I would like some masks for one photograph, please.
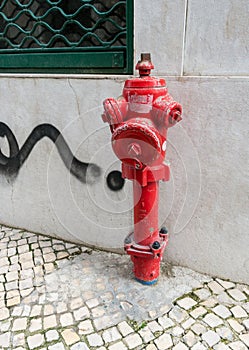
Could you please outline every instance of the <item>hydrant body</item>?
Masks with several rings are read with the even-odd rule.
[[[170,174],[169,165],[164,163],[167,145],[167,129],[181,120],[182,109],[180,104],[174,101],[168,92],[165,79],[150,77],[150,72],[154,67],[150,59],[150,54],[142,54],[141,59],[136,66],[139,71],[140,77],[126,80],[122,95],[117,99],[111,98],[104,100],[104,108],[103,121],[108,122],[112,133],[112,146],[116,155],[122,162],[122,177],[133,181],[134,210],[134,232],[126,236],[124,248],[134,262],[134,273],[137,280],[145,284],[153,284],[157,281],[160,271],[160,264],[168,239],[167,230],[163,227],[159,232],[158,220],[159,180],[168,181]]]

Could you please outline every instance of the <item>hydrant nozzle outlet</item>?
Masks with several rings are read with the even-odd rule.
[[[168,239],[168,230],[163,226],[159,232],[158,221],[159,181],[168,181],[170,176],[169,165],[164,162],[167,149],[167,130],[182,119],[182,108],[180,104],[174,101],[168,90],[164,79],[150,76],[150,72],[154,67],[149,53],[143,53],[136,66],[140,76],[125,81],[122,96],[117,99],[109,98],[103,102],[104,110],[102,117],[104,122],[108,122],[112,135],[112,147],[115,154],[122,161],[122,177],[133,181],[134,217],[134,231],[125,238],[124,248],[134,264],[134,276],[140,283],[151,285],[157,281],[160,273],[160,264]]]

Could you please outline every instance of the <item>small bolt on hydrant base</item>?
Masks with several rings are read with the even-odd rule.
[[[150,72],[154,67],[151,61],[150,53],[141,54],[141,59],[136,66],[139,71],[139,77],[126,80],[123,90],[123,94],[117,99],[109,98],[104,101],[103,121],[109,123],[112,136],[112,147],[115,154],[122,161],[122,177],[133,181],[134,216],[134,231],[127,236],[124,243],[124,248],[134,264],[134,273],[136,280],[144,284],[150,285],[157,282],[160,272],[160,264],[168,239],[168,230],[164,227],[159,230],[158,223],[159,181],[168,181],[170,176],[169,165],[164,163],[167,146],[167,129],[181,120],[182,110],[181,105],[173,100],[167,89],[165,79],[150,77]]]

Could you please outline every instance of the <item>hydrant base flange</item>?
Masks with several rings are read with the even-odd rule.
[[[138,244],[134,241],[133,232],[126,237],[124,244],[124,248],[127,254],[131,256],[131,259],[134,265],[133,271],[136,280],[141,283],[149,285],[157,282],[160,272],[160,263],[162,259],[164,251],[168,242],[168,234],[159,233],[157,240],[151,245],[142,245]]]

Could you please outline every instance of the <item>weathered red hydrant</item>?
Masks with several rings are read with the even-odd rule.
[[[150,54],[141,54],[141,59],[135,67],[139,70],[139,77],[126,80],[123,91],[123,95],[117,99],[109,98],[104,101],[104,112],[102,116],[104,122],[108,122],[112,133],[112,146],[115,153],[122,162],[122,177],[133,180],[134,206],[134,232],[127,236],[124,243],[126,252],[130,255],[134,265],[135,279],[144,284],[153,284],[157,281],[160,271],[160,264],[168,239],[167,228],[158,229],[158,218],[159,180],[168,181],[170,174],[169,166],[163,163],[165,158],[167,141],[167,129],[181,120],[182,108],[180,104],[174,101],[168,92],[165,79],[151,77],[150,72],[154,67],[150,58]]]

